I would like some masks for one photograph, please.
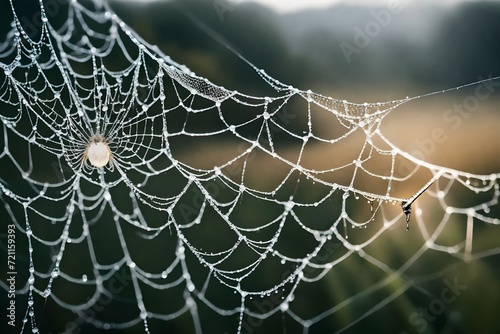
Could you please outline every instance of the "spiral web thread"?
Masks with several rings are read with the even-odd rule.
[[[265,319],[280,311],[307,330],[347,305],[383,289],[392,282],[403,281],[401,287],[365,311],[354,324],[402,294],[415,283],[405,273],[430,249],[468,260],[499,254],[498,244],[473,253],[473,227],[479,224],[491,233],[498,233],[499,221],[492,212],[498,202],[500,174],[475,175],[426,163],[399,149],[385,137],[380,128],[383,118],[397,107],[419,97],[380,103],[355,104],[285,85],[255,67],[255,71],[276,93],[267,97],[252,96],[220,87],[190,71],[138,37],[104,2],[86,6],[74,0],[64,8],[66,19],[60,26],[53,26],[40,1],[41,25],[38,37],[28,36],[12,2],[13,21],[5,42],[0,45],[1,164],[10,171],[0,177],[0,198],[3,207],[2,222],[14,223],[27,240],[26,279],[17,293],[28,296],[21,331],[37,331],[37,295],[54,302],[97,328],[126,328],[142,324],[147,333],[151,320],[172,321],[184,314],[191,314],[194,332],[203,331],[198,310],[202,304],[223,317],[236,317],[234,328],[244,332],[246,317]],[[385,277],[315,315],[307,316],[293,310],[297,288],[322,280],[340,264],[353,256],[376,267]],[[392,266],[370,254],[370,246],[387,231],[406,222],[400,204],[410,194],[412,233],[421,233],[425,241],[410,259]],[[135,311],[126,320],[89,315],[88,311],[104,297],[117,299],[107,283],[124,268],[129,272],[131,293],[125,297]],[[113,156],[113,164],[101,169],[82,163],[90,136],[103,134]],[[149,305],[150,290],[160,293],[180,290],[181,302],[158,309]],[[196,149],[212,139],[215,144],[231,143],[222,157],[202,161],[211,154]],[[443,216],[433,228],[425,221],[425,209],[415,198],[432,203]],[[71,299],[57,289],[57,282],[88,289],[87,297]],[[438,240],[451,223],[464,234],[462,239],[450,245]],[[264,312],[251,307],[255,301],[279,293],[280,301]],[[222,304],[210,290],[233,290],[232,305]],[[452,201],[455,193],[466,193],[476,201],[465,206]],[[277,178],[261,180],[262,166],[275,170]],[[88,265],[75,266],[71,260],[74,247]],[[271,265],[284,275],[276,278],[262,275]],[[289,229],[300,229],[301,240],[290,240]],[[102,243],[110,242],[115,255],[106,256]],[[112,229],[104,240],[99,229],[104,224]],[[158,259],[143,263],[140,251]],[[198,126],[209,119],[213,121],[205,128]],[[327,221],[314,218],[326,213]],[[298,112],[288,114],[292,104]],[[40,260],[36,252],[49,255]],[[330,131],[323,131],[323,124],[331,126]],[[456,223],[465,217],[466,224]],[[180,144],[190,142],[187,149]]]

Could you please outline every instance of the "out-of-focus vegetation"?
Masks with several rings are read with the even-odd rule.
[[[249,67],[228,51],[189,19],[185,14],[196,16],[254,64],[281,81],[305,89],[311,88],[325,92],[336,90],[347,92],[355,101],[364,92],[376,90],[381,97],[394,98],[399,96],[381,91],[388,90],[402,94],[412,88],[422,91],[437,90],[475,81],[481,76],[499,75],[500,69],[500,2],[486,2],[464,3],[453,7],[436,2],[431,4],[415,2],[401,7],[401,11],[384,19],[388,24],[379,24],[374,13],[389,12],[387,7],[366,7],[343,4],[324,10],[311,10],[284,15],[280,15],[260,5],[249,3],[236,4],[228,1],[226,7],[217,7],[218,2],[199,0],[136,2],[112,1],[112,6],[124,20],[149,42],[158,46],[175,60],[187,65],[195,72],[227,87],[254,91],[263,81],[249,73]],[[359,31],[376,31],[375,25],[379,26],[379,32],[368,37],[367,47],[354,44]],[[360,52],[351,54],[348,61],[341,47],[342,42],[358,48]]]

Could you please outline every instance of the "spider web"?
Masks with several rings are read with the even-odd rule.
[[[12,26],[0,48],[1,167],[0,188],[2,226],[16,225],[16,324],[21,332],[42,332],[54,319],[54,311],[65,322],[60,331],[71,332],[134,328],[139,332],[158,332],[168,328],[178,332],[254,332],[264,323],[279,330],[286,324],[304,332],[345,331],[413,291],[432,297],[424,283],[443,276],[464,262],[498,255],[500,174],[477,175],[421,161],[392,143],[381,130],[384,118],[397,108],[423,96],[381,103],[352,103],[286,85],[250,64],[274,92],[266,96],[253,96],[217,86],[145,42],[113,12],[107,3],[83,4],[75,0],[61,7],[59,16],[49,17],[41,1],[39,8],[41,23],[37,36],[31,36],[11,0]],[[100,169],[82,163],[90,136],[103,134],[113,155],[113,166]],[[409,218],[411,238],[418,240],[407,245],[390,236],[405,232],[405,218]],[[437,260],[451,256],[458,260],[443,268]],[[411,216],[407,217],[400,206],[403,201],[411,202]],[[368,278],[350,286],[354,276],[364,275],[370,267]],[[425,271],[414,270],[420,261],[428,261]],[[9,282],[2,278],[2,287],[9,291]],[[379,252],[381,246],[399,254]],[[347,309],[355,313],[344,320]],[[405,316],[415,308],[406,306]],[[310,299],[322,297],[322,303]]]

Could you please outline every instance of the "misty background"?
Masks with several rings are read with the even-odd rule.
[[[223,1],[184,0],[177,1],[129,2],[117,1],[111,2],[113,9],[147,41],[156,45],[175,60],[185,64],[198,74],[227,87],[253,92],[263,82],[256,76],[252,76],[248,66],[207,34],[207,29],[192,23],[188,16],[194,16],[219,35],[230,45],[256,66],[281,81],[303,89],[311,89],[324,93],[340,91],[356,102],[376,91],[377,97],[389,99],[401,98],[401,94],[418,93],[448,88],[476,81],[481,77],[500,75],[500,2],[466,2],[454,6],[438,3],[401,2],[398,13],[393,14],[387,6],[370,7],[357,5],[341,4],[319,10],[314,9],[281,15],[259,4]],[[340,45],[348,45],[359,50],[347,57]],[[361,40],[359,30],[366,35]]]

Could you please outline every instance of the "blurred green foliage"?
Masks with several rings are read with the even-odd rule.
[[[112,5],[122,19],[133,27],[147,41],[158,46],[175,60],[185,64],[199,74],[228,87],[254,92],[263,82],[249,70],[249,66],[233,55],[189,19],[188,15],[193,15],[213,30],[251,62],[282,82],[289,83],[303,89],[313,88],[329,90],[359,87],[382,89],[394,89],[397,85],[424,87],[427,91],[451,87],[475,81],[481,76],[496,75],[500,73],[500,3],[492,1],[465,3],[452,7],[436,3],[414,3],[402,8],[401,12],[391,15],[386,26],[379,25],[380,31],[369,39],[366,47],[358,48],[361,52],[353,54],[348,62],[340,46],[342,42],[355,46],[356,27],[365,32],[376,19],[377,13],[388,12],[386,7],[366,7],[343,4],[323,10],[311,10],[284,15],[280,15],[271,10],[256,4],[248,3],[237,4],[227,1],[227,7],[220,8],[217,1],[195,0],[174,1],[132,2],[114,1]]]

